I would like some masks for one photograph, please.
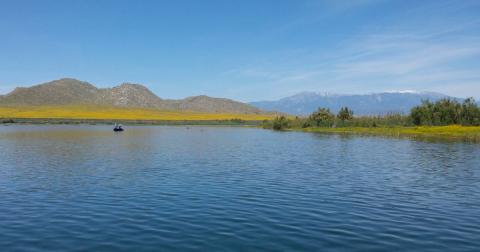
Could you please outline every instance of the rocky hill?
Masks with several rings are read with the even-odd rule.
[[[66,78],[45,83],[27,88],[18,88],[6,95],[0,96],[0,105],[7,106],[37,106],[78,105],[89,105],[108,106],[138,108],[152,108],[165,110],[182,111],[189,111],[211,113],[261,114],[262,111],[250,105],[228,99],[218,98],[214,98],[206,96],[196,96],[178,100],[162,99],[153,93],[147,88],[138,84],[125,83],[112,88],[98,88],[89,83],[73,79]]]

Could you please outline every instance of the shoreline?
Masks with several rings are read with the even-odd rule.
[[[259,126],[262,121],[252,120],[229,119],[209,120],[142,120],[120,119],[116,120],[108,119],[82,119],[54,118],[56,119],[48,118],[0,118],[0,125],[76,125],[113,125],[117,123],[125,125],[137,125],[139,126],[146,125],[187,126],[193,126],[197,125],[202,126]]]
[[[24,121],[31,121],[36,124],[39,121],[50,121],[56,123],[59,121],[72,122],[80,121],[97,122],[117,122],[121,121],[128,122],[138,122],[146,124],[150,124],[153,122],[174,122],[178,121],[187,122],[197,122],[236,121],[257,121],[270,120],[274,118],[276,114],[229,113],[217,112],[172,111],[155,109],[140,108],[99,107],[84,105],[70,105],[66,106],[40,106],[36,107],[28,106],[22,106],[12,107],[0,106],[0,122],[5,120]]]
[[[444,126],[386,127],[346,127],[328,128],[324,127],[290,128],[281,131],[345,135],[374,136],[378,136],[400,138],[410,138],[422,140],[447,140],[480,143],[480,126],[471,126],[451,125],[449,126]],[[128,126],[214,126],[237,127],[248,127],[261,128],[262,121],[256,120],[224,119],[214,120],[141,120],[121,119],[117,120],[107,119],[97,119],[39,118],[0,118],[0,126],[29,125],[112,125],[119,123]],[[263,128],[269,130],[274,130],[267,128]]]
[[[448,126],[427,126],[405,127],[355,127],[333,128],[312,127],[308,128],[299,128],[287,129],[287,131],[307,132],[316,133],[346,135],[382,136],[387,137],[405,138],[403,137],[418,139],[430,139],[435,140],[435,139],[459,141],[478,143],[480,143],[480,126],[469,126],[452,125]]]

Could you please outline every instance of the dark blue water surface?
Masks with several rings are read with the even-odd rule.
[[[272,131],[258,129],[210,127],[128,127],[126,132],[114,134],[109,126],[0,126],[0,251],[311,251],[480,251],[480,145],[467,143],[425,142],[403,139],[371,137],[355,137]]]

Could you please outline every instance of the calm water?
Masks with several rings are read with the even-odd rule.
[[[302,133],[282,133],[257,129],[200,127],[128,127],[127,131],[119,134],[112,133],[110,126],[0,126],[0,247],[2,251],[159,251],[399,251],[480,251],[480,145],[463,143],[432,143],[407,140],[370,137],[348,137]]]

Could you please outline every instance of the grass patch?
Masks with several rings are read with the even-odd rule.
[[[331,128],[313,127],[301,129],[293,129],[293,130],[309,132],[330,133],[348,134],[371,135],[402,137],[402,136],[420,138],[438,138],[460,140],[475,142],[480,142],[480,126],[469,126],[452,125],[448,126],[430,126],[408,127],[353,127]]]
[[[0,118],[31,119],[67,119],[80,120],[84,119],[97,120],[134,120],[157,121],[203,121],[226,120],[234,120],[257,121],[273,119],[274,115],[254,114],[239,114],[217,113],[202,113],[186,111],[185,112],[173,111],[165,111],[154,109],[132,108],[104,107],[74,106],[20,106],[16,107],[0,107]]]

